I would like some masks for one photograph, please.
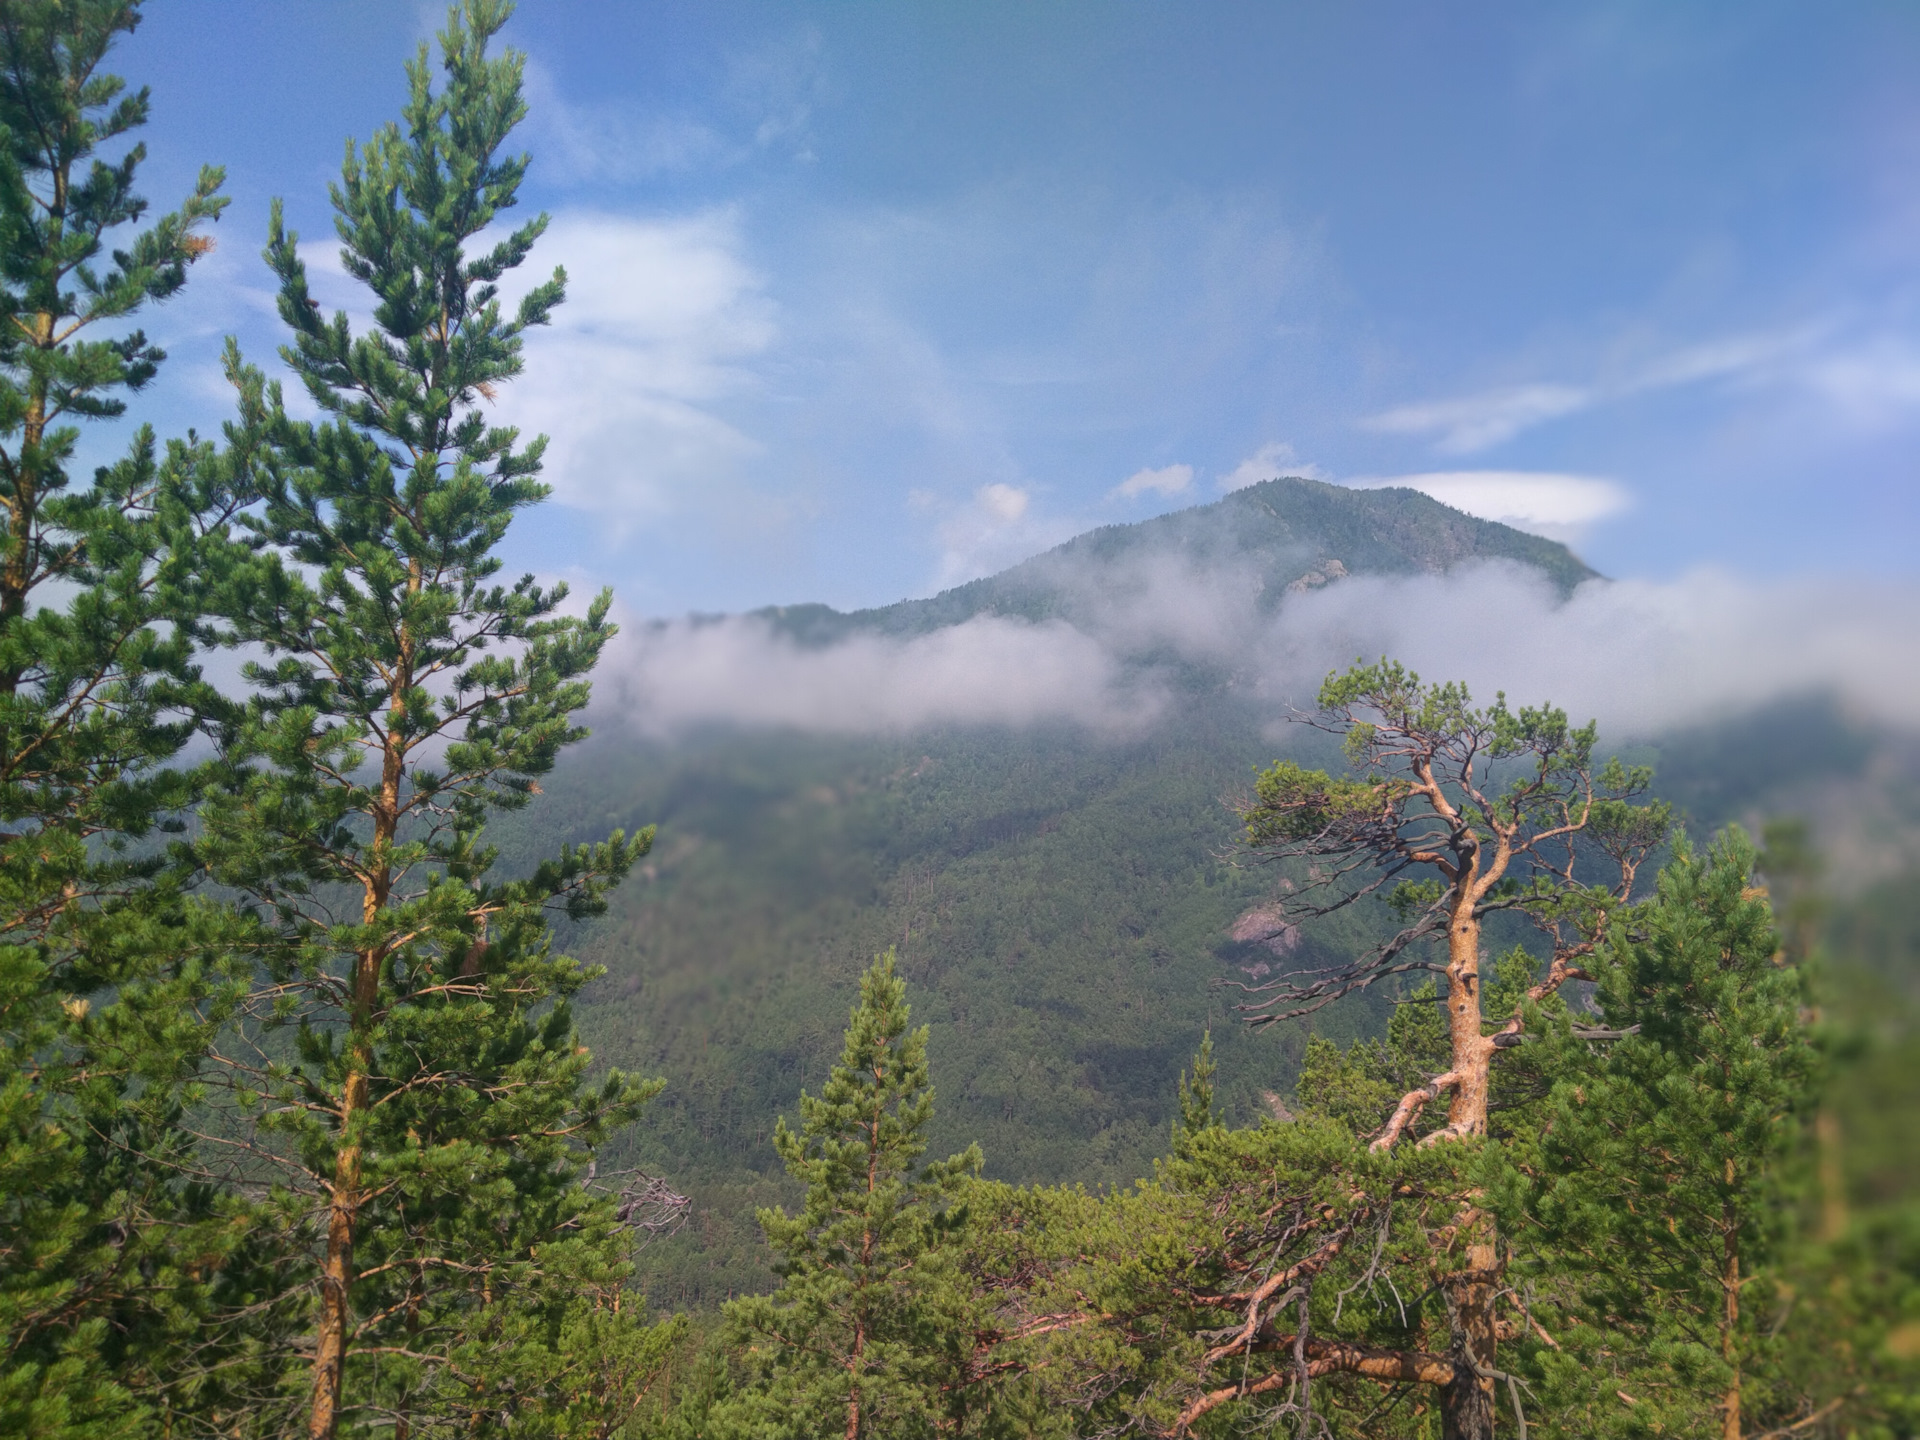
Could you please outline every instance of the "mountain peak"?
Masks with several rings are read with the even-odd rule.
[[[1181,565],[1200,573],[1242,572],[1264,609],[1351,575],[1437,574],[1474,561],[1507,560],[1536,568],[1565,593],[1597,574],[1564,545],[1451,508],[1417,491],[1402,488],[1354,489],[1300,477],[1279,477],[1245,487],[1215,501],[1137,522],[1098,527],[997,574],[955,586],[934,596],[845,614],[822,604],[772,607],[756,613],[802,644],[826,644],[855,633],[921,635],[983,615],[1071,620],[1088,604],[1097,604],[1117,573],[1150,565]]]

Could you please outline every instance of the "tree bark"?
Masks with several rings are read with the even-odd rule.
[[[1740,1260],[1736,1233],[1730,1223],[1726,1232],[1722,1278],[1724,1305],[1721,1339],[1723,1359],[1731,1369],[1731,1378],[1721,1406],[1723,1413],[1722,1440],[1742,1440],[1741,1377],[1736,1348],[1736,1333],[1739,1316]],[[1732,1163],[1729,1159],[1728,1168],[1731,1174]]]
[[[308,1426],[310,1440],[331,1440],[337,1431],[351,1312],[354,1246],[359,1209],[360,1157],[358,1145],[346,1144],[337,1152],[329,1214],[327,1245],[320,1286],[320,1305]],[[363,1072],[349,1075],[342,1103],[343,1130],[365,1102],[366,1078]]]
[[[1361,1375],[1373,1380],[1447,1386],[1455,1371],[1447,1358],[1416,1351],[1401,1351],[1365,1346],[1343,1341],[1279,1333],[1262,1342],[1260,1350],[1304,1351],[1306,1376],[1310,1379],[1343,1374]],[[1223,1405],[1252,1396],[1269,1394],[1298,1382],[1301,1368],[1296,1365],[1276,1371],[1250,1383],[1242,1380],[1197,1396],[1181,1411],[1168,1435],[1184,1436],[1198,1419]]]
[[[380,952],[372,949],[355,956],[353,1034],[349,1042],[349,1069],[342,1092],[339,1127],[343,1142],[336,1155],[329,1209],[327,1247],[321,1278],[321,1300],[308,1428],[310,1440],[331,1440],[337,1430],[352,1317],[351,1292],[354,1276],[353,1259],[361,1206],[362,1152],[350,1131],[368,1103],[372,1054],[367,1030],[377,993]]]
[[[39,499],[38,461],[28,459],[36,455],[44,439],[47,422],[46,380],[38,374],[30,380],[26,411],[22,421],[21,441],[6,505],[7,518],[4,557],[0,562],[0,619],[11,623],[24,617],[34,577],[33,537]],[[41,350],[51,348],[54,316],[40,311],[30,323],[30,344]],[[20,677],[16,671],[0,675],[0,689],[9,694],[16,692]]]
[[[1476,890],[1471,872],[1458,885],[1459,899],[1449,923],[1447,975],[1448,983],[1447,1011],[1454,1080],[1447,1130],[1456,1137],[1486,1134],[1489,1107],[1492,1042],[1484,1036],[1480,968],[1480,921],[1474,913]]]
[[[352,1315],[353,1258],[362,1201],[362,1152],[352,1128],[368,1104],[373,1057],[371,1036],[385,946],[374,944],[356,954],[351,988],[347,1073],[343,1084],[339,1121],[340,1147],[336,1154],[329,1209],[327,1248],[321,1276],[321,1295],[308,1423],[309,1440],[333,1440],[338,1428]],[[375,808],[371,866],[363,897],[363,924],[372,926],[388,901],[392,880],[389,859],[397,827],[405,756],[402,743],[390,727],[384,754],[380,798]],[[397,728],[404,692],[396,684],[390,722]]]
[[[1494,1300],[1497,1262],[1490,1221],[1483,1219],[1476,1224],[1485,1239],[1468,1247],[1468,1268],[1448,1278],[1443,1285],[1452,1333],[1449,1358],[1453,1368],[1452,1378],[1439,1391],[1443,1440],[1492,1440],[1495,1410],[1494,1382],[1479,1372],[1495,1368]]]
[[[1833,1244],[1844,1236],[1849,1224],[1841,1125],[1838,1115],[1831,1105],[1823,1104],[1816,1113],[1814,1127],[1818,1151],[1818,1170],[1821,1199],[1820,1239]]]
[[[1493,1382],[1478,1372],[1495,1368],[1495,1301],[1497,1261],[1492,1218],[1482,1215],[1472,1220],[1467,1267],[1442,1281],[1449,1314],[1453,1378],[1439,1390],[1443,1440],[1492,1440],[1494,1420]],[[1448,932],[1448,1016],[1454,1083],[1446,1132],[1457,1137],[1484,1135],[1487,1129],[1493,1044],[1484,1034],[1480,968],[1480,923],[1474,909],[1479,895],[1477,854],[1456,883],[1456,901]]]

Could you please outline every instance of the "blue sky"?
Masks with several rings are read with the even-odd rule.
[[[626,608],[661,615],[802,600],[876,604],[992,570],[1083,529],[1214,498],[1238,479],[1299,472],[1357,484],[1413,474],[1442,498],[1568,537],[1603,572],[1655,581],[1714,566],[1752,582],[1813,574],[1912,581],[1920,508],[1920,10],[1910,6],[1093,3],[602,3],[526,0],[508,35],[530,55],[529,203],[555,217],[539,263],[567,263],[575,298],[499,406],[504,417],[552,433],[556,501],[515,529],[516,564],[615,585]],[[117,68],[155,91],[146,193],[165,204],[202,160],[227,164],[234,203],[189,293],[155,320],[176,356],[148,411],[171,423],[218,421],[217,341],[231,331],[263,361],[278,341],[259,249],[274,194],[325,265],[328,184],[343,146],[397,112],[404,61],[442,11],[366,0],[155,0]]]

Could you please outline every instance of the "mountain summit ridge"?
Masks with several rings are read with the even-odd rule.
[[[986,615],[1073,621],[1088,597],[1085,580],[1124,566],[1168,558],[1207,571],[1237,567],[1251,573],[1262,609],[1274,609],[1284,597],[1346,575],[1438,574],[1473,561],[1508,560],[1542,571],[1565,596],[1584,580],[1602,578],[1563,544],[1459,511],[1415,490],[1398,487],[1359,490],[1301,477],[1276,477],[1232,492],[1218,500],[1139,521],[1097,527],[996,574],[966,582],[927,597],[845,612],[823,604],[771,606],[750,613],[802,645],[826,645],[859,633],[911,638]]]

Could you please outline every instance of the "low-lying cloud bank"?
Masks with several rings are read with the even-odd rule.
[[[647,734],[667,734],[710,723],[774,726],[839,733],[896,733],[941,723],[1021,725],[1044,721],[1070,721],[1101,730],[1138,726],[1157,716],[1162,692],[1132,676],[1101,642],[1063,622],[1035,623],[984,616],[910,641],[863,635],[821,649],[801,648],[756,616],[638,626],[621,637],[607,676],[598,682],[601,698],[594,717],[604,725],[607,710]]]
[[[1176,708],[1176,668],[1183,659],[1231,671],[1234,687],[1274,709],[1309,707],[1322,676],[1360,656],[1392,655],[1432,678],[1462,678],[1482,700],[1504,689],[1514,703],[1554,702],[1580,720],[1596,716],[1611,739],[1639,738],[1809,691],[1832,691],[1863,716],[1904,730],[1920,726],[1920,585],[1804,579],[1760,585],[1708,570],[1671,581],[1593,581],[1563,601],[1536,573],[1508,564],[1481,565],[1442,576],[1344,578],[1262,611],[1252,576],[1164,563],[1087,577],[1066,623],[983,616],[918,638],[863,635],[821,648],[801,647],[756,617],[628,625],[602,674],[596,718],[662,736],[707,723],[777,726],[842,733],[898,733],[931,724],[1070,722],[1110,735],[1137,732]]]
[[[1356,580],[1311,594],[1274,628],[1266,684],[1307,704],[1324,670],[1355,655],[1396,655],[1431,678],[1464,678],[1482,699],[1503,688],[1516,704],[1552,700],[1580,719],[1595,717],[1616,738],[1649,735],[1813,690],[1834,693],[1868,718],[1905,728],[1920,725],[1920,586],[1805,579],[1760,586],[1719,572],[1701,571],[1673,581],[1589,581],[1563,603],[1536,577],[1514,566],[1488,566],[1446,577]]]

